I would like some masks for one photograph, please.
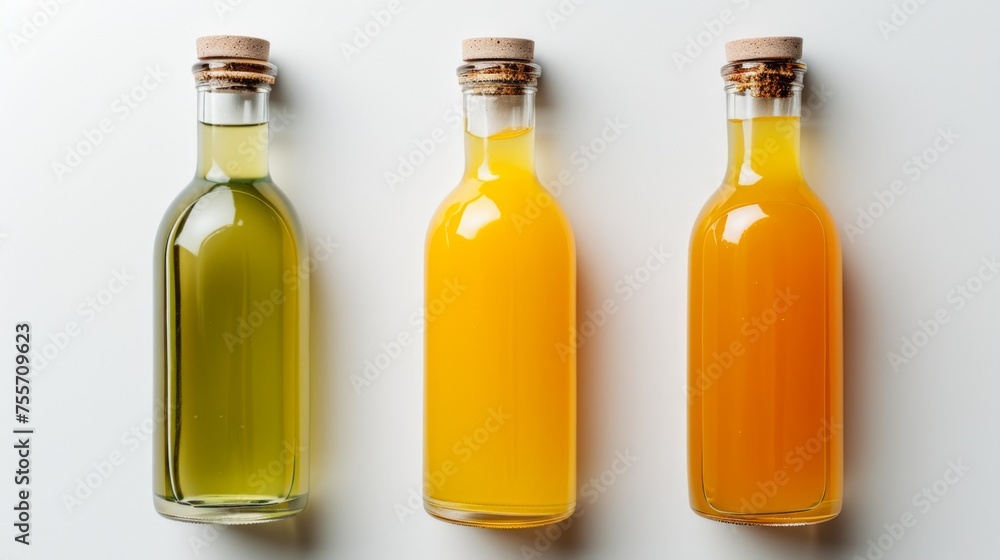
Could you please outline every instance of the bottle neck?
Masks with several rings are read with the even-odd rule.
[[[722,72],[726,85],[729,146],[729,158],[726,182],[738,186],[750,186],[766,180],[772,186],[801,184],[803,180],[799,156],[801,96],[806,66],[797,60],[767,60],[736,61],[723,67]]]
[[[248,181],[268,177],[268,105],[269,91],[220,90],[204,85],[198,90],[198,159],[196,176],[213,182]]]
[[[800,121],[801,91],[795,91],[789,97],[771,98],[754,97],[731,92],[727,94],[727,105],[729,148],[729,158],[727,174],[730,183],[740,186],[753,185],[764,179],[774,179],[790,183],[802,182],[802,175],[800,161]]]
[[[468,87],[464,93],[466,162],[465,177],[481,181],[491,181],[507,175],[535,175],[534,88],[522,88],[515,94],[497,93],[484,93]]]

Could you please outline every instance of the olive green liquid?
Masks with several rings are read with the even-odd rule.
[[[266,168],[267,124],[224,126],[199,123],[200,161],[196,178],[180,195],[162,221],[156,247],[157,354],[156,401],[158,416],[154,455],[156,508],[169,517],[227,523],[262,521],[296,513],[304,507],[308,481],[308,271],[299,269],[307,250],[291,205],[271,181]]]

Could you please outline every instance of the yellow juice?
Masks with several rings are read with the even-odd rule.
[[[466,133],[466,174],[458,187],[442,203],[431,222],[426,241],[426,340],[424,498],[428,512],[451,521],[485,527],[524,527],[553,522],[571,515],[575,504],[576,472],[576,367],[573,337],[575,322],[575,249],[570,225],[553,198],[540,186],[533,169],[534,129],[510,129],[485,138]]]
[[[689,372],[689,465],[692,508],[702,515],[719,520],[758,524],[799,524],[834,518],[841,508],[843,450],[842,421],[842,299],[840,246],[835,224],[820,200],[806,185],[799,167],[799,116],[768,116],[729,121],[730,162],[724,183],[702,211],[693,230],[690,255]]]

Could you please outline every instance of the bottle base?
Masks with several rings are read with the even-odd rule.
[[[769,513],[732,513],[712,510],[708,512],[692,507],[693,511],[700,516],[711,520],[739,525],[762,526],[799,526],[819,524],[836,518],[841,511],[840,502],[835,503],[825,503],[817,507],[804,511]]]
[[[563,506],[543,507],[485,506],[455,503],[436,500],[424,497],[424,508],[427,513],[440,520],[460,525],[493,529],[517,529],[537,527],[562,521],[570,517],[575,509],[575,503]]]
[[[201,497],[183,502],[171,501],[154,494],[154,505],[157,512],[163,517],[184,522],[229,525],[237,525],[261,523],[289,518],[299,513],[305,508],[308,498],[308,493],[278,501],[261,501],[248,496],[243,499],[233,496]]]

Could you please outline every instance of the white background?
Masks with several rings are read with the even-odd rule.
[[[974,281],[982,259],[1000,253],[996,90],[1000,89],[996,2],[926,0],[639,2],[585,1],[553,25],[560,1],[401,1],[402,11],[349,61],[342,48],[388,2],[142,1],[68,2],[49,18],[35,1],[5,2],[2,11],[2,201],[0,205],[0,314],[3,420],[13,429],[13,324],[31,320],[37,349],[53,343],[72,321],[80,330],[33,375],[32,542],[30,548],[13,542],[13,439],[0,452],[0,553],[14,559],[99,558],[366,558],[518,559],[534,547],[548,559],[877,558],[868,540],[891,547],[884,559],[997,558],[996,501],[1000,493],[998,310],[1000,280]],[[412,344],[360,395],[349,381],[400,332],[416,333],[408,319],[422,307],[422,237],[435,206],[457,181],[462,167],[461,136],[444,115],[461,98],[455,75],[462,37],[504,35],[534,37],[543,71],[538,116],[539,174],[548,181],[567,168],[576,180],[559,197],[574,225],[579,251],[579,315],[613,297],[621,308],[579,349],[580,484],[610,468],[618,449],[639,457],[552,544],[537,531],[490,532],[441,523],[420,512],[399,518],[421,484],[422,349]],[[327,237],[340,245],[313,273],[313,467],[311,500],[306,512],[293,521],[216,531],[161,519],[152,508],[150,444],[122,434],[145,434],[151,412],[151,250],[160,214],[192,175],[195,153],[194,38],[217,33],[251,34],[270,39],[279,77],[271,108],[295,116],[272,141],[272,173],[297,207],[313,242]],[[720,76],[724,40],[772,34],[803,35],[809,92],[827,91],[804,126],[803,155],[808,177],[842,227],[846,290],[846,497],[842,516],[821,526],[789,529],[740,528],[700,519],[687,508],[685,429],[686,266],[688,235],[695,216],[722,176],[726,154],[724,98]],[[887,357],[941,308],[950,320],[897,372]],[[393,192],[383,176],[440,127],[446,140]],[[573,151],[600,135],[607,119],[618,119],[628,127],[585,171],[571,160]],[[626,276],[639,273],[649,249],[662,247],[673,256],[628,300],[614,286]],[[114,128],[70,173],[60,176],[52,169],[105,118]],[[844,230],[897,179],[907,190],[849,241]],[[951,460],[971,469],[927,509],[912,499],[944,476]],[[942,128],[959,136],[918,178],[911,158],[923,156]],[[132,280],[97,313],[86,308],[121,270]],[[101,485],[69,510],[64,502],[89,475]],[[966,281],[981,291],[960,310],[948,293]],[[680,66],[677,58],[706,26],[721,34],[701,33],[705,49]],[[917,524],[892,538],[885,527],[910,512]],[[149,67],[167,73],[154,90],[138,90]],[[115,452],[122,458],[106,479],[94,469]],[[912,12],[892,31],[893,3]],[[115,101],[134,94],[143,98],[126,114]],[[25,31],[25,16],[45,24]]]

